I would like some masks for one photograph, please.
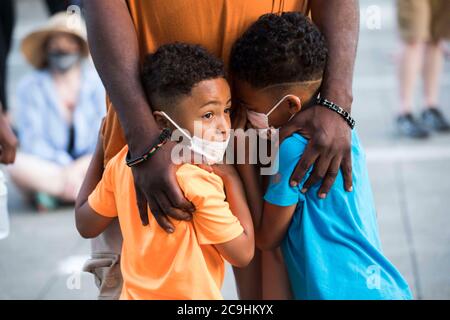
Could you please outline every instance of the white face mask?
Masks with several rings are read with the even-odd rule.
[[[188,134],[173,121],[166,113],[161,111],[161,114],[165,116],[184,136],[190,140],[190,145],[189,147],[191,151],[200,155],[205,158],[207,164],[213,164],[221,162],[223,159],[230,140],[230,136],[229,135],[226,141],[211,141],[200,138],[196,136],[192,136],[192,137]]]
[[[257,112],[250,110],[247,109],[247,117],[251,124],[257,129],[270,129],[269,120],[269,115],[282,103],[288,98],[294,96],[289,94],[283,97],[267,114]],[[293,114],[289,120],[289,121],[293,118]]]

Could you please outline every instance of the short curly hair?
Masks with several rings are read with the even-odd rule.
[[[276,84],[294,82],[301,82],[321,79],[326,65],[328,51],[324,37],[316,26],[312,23],[310,19],[297,12],[287,12],[280,15],[274,14],[266,14],[262,16],[237,40],[232,49],[230,61],[230,70],[234,76],[249,83],[256,88],[262,88]]]
[[[177,43],[167,44],[160,47],[152,54],[147,55],[144,60],[142,71],[142,80],[144,88],[152,106],[157,108],[162,107],[166,107],[170,104],[172,104],[183,95],[189,95],[193,87],[201,81],[218,78],[225,77],[224,65],[222,61],[211,54],[204,48],[198,45],[175,42]]]

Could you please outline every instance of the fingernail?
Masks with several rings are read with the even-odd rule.
[[[324,199],[326,198],[327,194],[325,193],[321,193],[320,195],[319,193],[319,198]]]
[[[351,186],[350,186],[347,191],[350,192],[352,192],[353,191],[353,187]]]
[[[302,188],[301,191],[301,193],[306,193],[308,189],[306,188]]]
[[[174,231],[174,229],[170,228],[168,230],[169,233],[173,233]]]
[[[295,187],[299,184],[295,181],[291,181],[291,183],[290,183],[292,187]]]

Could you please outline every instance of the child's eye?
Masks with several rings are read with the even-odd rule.
[[[226,107],[228,108],[225,108],[224,112],[228,114],[231,113],[231,109],[233,108],[230,107]]]
[[[213,117],[213,113],[211,112],[207,112],[209,113],[204,114],[202,117],[206,119],[211,119]]]

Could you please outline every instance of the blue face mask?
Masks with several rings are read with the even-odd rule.
[[[68,71],[81,61],[81,55],[77,53],[72,54],[58,51],[53,52],[49,52],[47,56],[47,60],[49,68],[53,71],[61,73],[64,73]]]

